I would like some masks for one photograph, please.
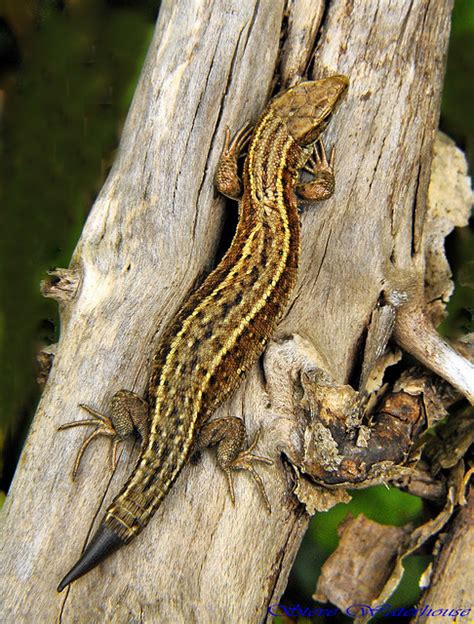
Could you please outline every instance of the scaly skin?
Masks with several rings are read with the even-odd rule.
[[[296,280],[300,247],[300,224],[295,193],[299,170],[309,159],[308,146],[315,142],[348,83],[344,76],[334,76],[320,81],[302,83],[275,97],[259,118],[250,138],[243,173],[243,194],[240,202],[238,227],[231,246],[218,266],[184,305],[161,339],[153,362],[148,391],[148,431],[144,436],[142,451],[132,475],[107,510],[101,526],[81,559],[60,584],[59,590],[87,571],[115,549],[128,542],[144,528],[164,498],[193,451],[206,445],[219,443],[218,460],[228,477],[232,495],[231,469],[248,469],[262,485],[251,464],[255,461],[271,462],[251,453],[252,448],[242,451],[243,432],[241,422],[209,421],[213,413],[240,385],[245,375],[261,354],[286,306]],[[227,141],[216,178],[217,188],[234,197],[241,186],[236,177],[236,159],[249,134],[241,133],[230,149]],[[327,197],[333,189],[332,169],[325,160],[315,163],[314,172],[319,179],[301,186],[302,194],[307,198],[319,199]],[[118,427],[130,416],[122,411],[114,423],[90,408],[85,408],[97,419],[108,420],[107,433],[103,427],[100,433],[121,438]],[[92,419],[71,424],[93,424]],[[75,469],[82,454],[82,448]]]

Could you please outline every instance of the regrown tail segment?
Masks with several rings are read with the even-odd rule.
[[[81,557],[59,584],[57,590],[58,592],[62,592],[65,587],[88,572],[115,551],[126,543],[108,527],[103,522],[87,546]]]

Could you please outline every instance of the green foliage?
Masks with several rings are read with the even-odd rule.
[[[450,337],[458,337],[474,331],[474,228],[463,228],[455,231],[449,243],[449,254],[456,287],[447,307],[449,315],[440,328],[441,332]]]
[[[421,521],[422,503],[419,498],[403,492],[394,487],[376,486],[363,490],[351,492],[353,498],[349,504],[339,504],[325,514],[317,514],[311,524],[311,530],[316,541],[326,550],[331,551],[338,545],[337,526],[350,514],[356,518],[361,512],[368,518],[381,524],[397,526],[402,526],[409,522]]]
[[[457,0],[454,7],[446,75],[443,93],[442,106],[443,123],[450,134],[454,134],[464,146],[471,143],[474,137],[474,117],[472,113],[472,103],[474,99],[474,82],[472,78],[474,74],[474,59],[473,48],[474,26],[474,3],[470,0]]]

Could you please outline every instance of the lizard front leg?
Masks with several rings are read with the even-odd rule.
[[[253,452],[258,442],[260,431],[255,435],[254,440],[247,449],[242,449],[246,435],[245,425],[241,419],[234,417],[228,417],[210,421],[201,428],[195,449],[195,453],[210,446],[217,445],[217,463],[224,472],[227,479],[231,501],[235,504],[235,496],[233,484],[233,471],[247,470],[255,481],[269,512],[271,512],[271,507],[260,476],[255,469],[253,463],[258,462],[273,466],[273,461],[268,458],[254,454]]]
[[[91,407],[83,404],[79,405],[92,417],[86,419],[64,424],[59,427],[60,431],[79,426],[94,426],[95,428],[84,440],[77,454],[72,473],[72,480],[76,478],[82,458],[86,449],[93,440],[101,435],[111,438],[111,446],[110,463],[113,471],[117,462],[116,454],[119,443],[135,432],[139,432],[142,442],[142,446],[146,443],[149,431],[149,410],[146,401],[133,392],[123,389],[114,394],[111,403],[111,416],[104,415]]]
[[[242,194],[242,184],[238,172],[238,160],[242,155],[242,150],[249,140],[253,130],[247,122],[235,135],[231,142],[231,136],[229,128],[226,128],[226,135],[223,150],[218,163],[214,181],[216,189],[224,195],[232,199],[239,199]]]

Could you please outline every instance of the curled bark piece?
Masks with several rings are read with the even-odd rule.
[[[428,469],[424,466],[419,464],[416,469],[407,469],[404,471],[400,471],[399,475],[390,480],[392,484],[402,489],[415,496],[441,504],[446,499],[446,486],[443,480],[433,477]]]
[[[323,512],[329,510],[337,504],[350,502],[351,498],[350,494],[345,489],[329,489],[316,484],[307,478],[304,477],[296,467],[294,467],[297,474],[296,483],[293,494],[305,507],[306,511],[309,515],[313,515],[317,512]]]
[[[355,616],[361,612],[355,605],[368,605],[379,595],[389,576],[398,553],[406,543],[412,526],[398,527],[382,525],[368,519],[362,514],[356,518],[348,517],[339,527],[340,542],[336,550],[324,563],[313,598],[320,602],[330,602],[343,610],[350,610],[350,615]]]
[[[451,415],[445,422],[435,429],[435,437],[429,438],[426,449],[426,454],[430,459],[432,466],[432,471],[435,476],[442,469],[452,468],[464,457],[469,448],[474,442],[474,426],[472,408],[468,407],[459,412]]]
[[[373,474],[374,467],[385,462],[396,464],[402,463],[412,446],[425,422],[421,397],[402,392],[387,395],[372,416],[372,424],[368,427],[359,425],[363,414],[358,394],[348,387],[325,386],[320,383],[312,384],[310,380],[302,378],[305,391],[304,401],[308,406],[313,418],[305,433],[304,455],[301,466],[303,472],[328,485],[356,483],[364,481]]]

